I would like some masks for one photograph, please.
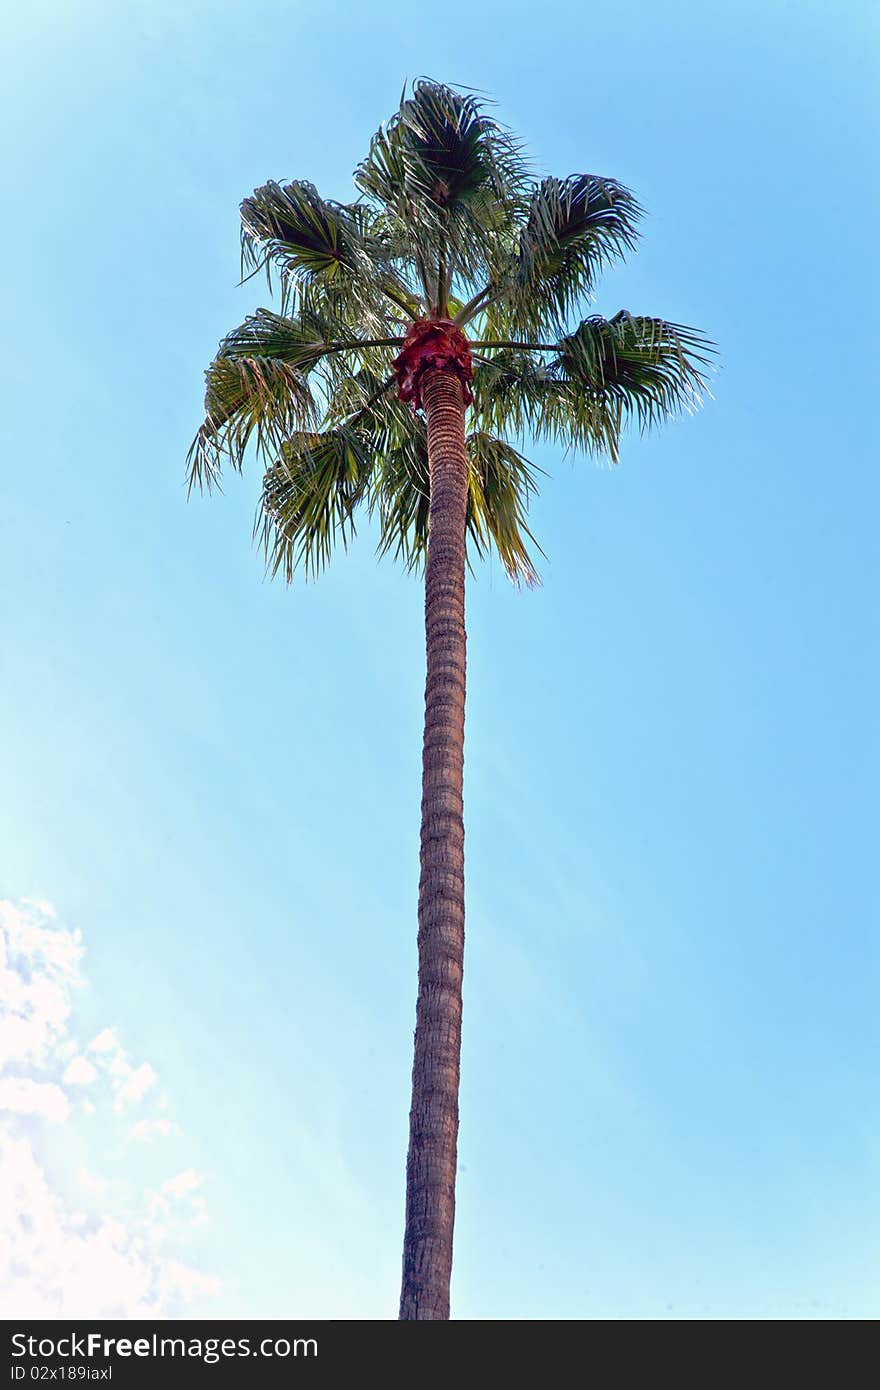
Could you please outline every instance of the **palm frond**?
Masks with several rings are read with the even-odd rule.
[[[295,432],[281,447],[278,459],[266,470],[253,533],[265,552],[268,571],[273,577],[280,572],[289,583],[301,563],[307,578],[319,572],[329,560],[337,538],[346,546],[355,531],[354,509],[366,492],[373,460],[367,432],[352,425],[341,425],[321,432]]]
[[[242,272],[266,269],[270,284],[273,265],[281,274],[282,290],[289,294],[296,287],[318,288],[337,311],[355,315],[359,327],[374,327],[388,311],[388,298],[410,319],[417,310],[411,296],[391,265],[381,240],[372,234],[363,210],[323,199],[312,183],[296,180],[283,185],[270,180],[241,204]]]
[[[528,502],[536,490],[536,471],[514,447],[484,431],[474,431],[467,436],[468,479],[467,534],[469,564],[484,557],[494,548],[511,580],[533,586],[539,579],[529,551],[528,542],[540,551],[527,525]],[[402,560],[410,570],[421,571],[426,560],[429,529],[430,481],[426,433],[423,420],[407,411],[400,414],[396,426],[385,430],[386,449],[378,459],[370,485],[370,507],[378,516],[380,528],[379,552]]]
[[[702,334],[682,325],[622,311],[609,320],[595,315],[583,321],[574,333],[562,339],[559,354],[547,368],[558,389],[549,402],[547,421],[556,437],[568,435],[575,443],[607,450],[615,462],[618,455],[617,443],[622,426],[631,419],[642,431],[659,424],[682,410],[691,411],[701,404],[701,393],[707,384],[714,348]]]
[[[323,306],[321,311],[301,308],[295,317],[279,314],[264,308],[259,309],[223,339],[218,355],[228,358],[251,357],[270,357],[289,364],[308,374],[336,343],[345,340],[346,326]]]
[[[377,516],[380,530],[378,550],[380,555],[390,553],[412,571],[420,569],[424,562],[427,546],[430,487],[426,431],[423,420],[408,410],[398,416],[396,411],[385,423],[386,447],[378,462],[370,500],[371,511]]]
[[[345,319],[338,316],[324,296],[302,294],[297,316],[282,315],[262,307],[226,336],[206,374],[205,418],[191,447],[187,462],[189,487],[198,486],[208,490],[219,481],[222,455],[228,456],[233,466],[240,471],[248,443],[255,438],[258,450],[274,454],[288,435],[314,426],[321,412],[309,377],[318,369],[322,397],[359,370],[360,364],[384,353],[386,358],[401,345],[403,338],[367,339],[351,338]]]
[[[630,191],[614,180],[581,173],[564,179],[546,178],[532,191],[517,250],[488,291],[485,309],[485,332],[491,337],[526,332],[540,337],[552,331],[564,331],[569,314],[593,293],[601,269],[636,247],[641,208]],[[468,312],[477,313],[477,304]]]
[[[475,199],[481,202],[486,194],[507,201],[518,191],[526,175],[520,147],[509,131],[485,114],[482,103],[474,95],[425,78],[415,83],[410,97],[401,103],[398,118],[399,126],[405,133],[412,182],[419,187],[423,197],[443,211]]]
[[[469,467],[468,512],[468,531],[476,553],[483,557],[492,544],[511,580],[533,586],[540,578],[528,551],[527,540],[543,555],[526,522],[530,500],[536,490],[535,469],[517,450],[503,440],[484,431],[469,433],[466,441]]]
[[[609,320],[596,315],[584,320],[572,334],[562,337],[557,344],[476,344],[473,385],[473,418],[485,429],[546,438],[618,460],[620,432],[631,419],[643,430],[659,424],[681,410],[696,409],[709,374],[713,352],[711,343],[695,330],[659,319],[621,312]]]
[[[471,385],[473,396],[471,418],[479,430],[499,434],[509,434],[522,438],[539,427],[549,391],[554,385],[542,355],[536,351],[518,347],[484,352],[477,344],[473,351],[473,377]]]
[[[188,493],[195,487],[207,491],[219,485],[224,455],[239,472],[248,446],[253,439],[259,452],[277,448],[289,434],[314,422],[317,415],[317,406],[300,365],[259,353],[227,355],[220,352],[206,372],[205,418],[190,447],[186,461]]]
[[[526,175],[520,148],[507,130],[484,114],[481,103],[474,95],[425,79],[415,83],[409,96],[405,94],[396,115],[375,134],[368,154],[355,173],[356,182],[367,198],[380,205],[391,234],[417,264],[422,289],[432,310],[446,312],[455,280],[465,287],[497,259],[497,243],[510,241]]]

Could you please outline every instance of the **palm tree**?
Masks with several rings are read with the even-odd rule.
[[[527,519],[536,474],[518,447],[526,436],[554,440],[617,461],[621,431],[630,420],[644,429],[697,402],[712,348],[692,329],[644,315],[578,316],[603,267],[635,247],[640,209],[630,191],[612,179],[583,174],[535,181],[516,141],[472,94],[424,79],[405,91],[396,114],[375,135],[354,177],[360,195],[349,205],[326,201],[309,182],[265,183],[241,207],[243,273],[264,270],[281,295],[278,312],[261,307],[223,340],[206,374],[206,414],[187,459],[189,487],[213,488],[225,457],[239,471],[250,443],[266,465],[255,527],[272,575],[315,574],[353,534],[358,507],[376,520],[380,553],[391,552],[413,570],[424,570],[427,664],[418,927],[419,968],[400,1318],[448,1319],[455,1197],[464,926],[462,773],[465,694],[465,570],[469,560],[494,548],[511,579],[531,585],[537,580]]]

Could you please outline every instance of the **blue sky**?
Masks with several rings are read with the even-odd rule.
[[[548,473],[532,521],[547,556],[540,590],[520,594],[488,563],[468,587],[469,695],[466,755],[468,934],[454,1314],[474,1318],[862,1318],[878,1310],[877,877],[876,447],[875,442],[877,14],[866,3],[608,6],[496,4],[425,7],[254,3],[35,3],[4,18],[5,229],[0,581],[2,593],[0,895],[7,898],[6,1010],[31,1028],[6,1033],[7,1157],[51,1237],[54,1265],[30,1247],[7,1278],[15,1309],[385,1317],[396,1312],[413,1015],[423,656],[419,583],[374,557],[369,527],[317,584],[269,585],[250,542],[257,469],[215,498],[185,503],[182,458],[200,416],[203,371],[220,337],[267,297],[258,281],[238,288],[238,202],[266,178],[305,177],[342,200],[373,129],[394,110],[404,79],[426,74],[489,91],[543,172],[610,174],[630,186],[648,210],[640,253],[604,278],[596,309],[655,313],[702,328],[719,343],[722,365],[703,413],[627,446],[614,471],[541,445],[531,455]]]

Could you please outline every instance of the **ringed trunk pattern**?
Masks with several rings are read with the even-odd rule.
[[[418,921],[419,974],[407,1182],[400,1319],[439,1320],[448,1318],[455,1204],[464,935],[464,841],[462,792],[466,653],[464,601],[467,465],[465,442],[465,386],[454,370],[428,368],[419,383],[427,422],[430,488],[425,608],[427,660],[421,827],[421,866]]]

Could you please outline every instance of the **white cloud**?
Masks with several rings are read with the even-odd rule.
[[[74,996],[81,983],[81,934],[61,926],[49,904],[0,902],[0,1185],[0,1304],[7,1318],[161,1317],[183,1315],[188,1302],[220,1293],[218,1276],[190,1265],[180,1252],[208,1217],[202,1175],[191,1168],[145,1180],[135,1177],[145,1162],[161,1163],[162,1146],[137,1156],[123,1140],[181,1135],[180,1125],[163,1113],[167,1099],[150,1096],[159,1078],[149,1061],[132,1062],[115,1027],[103,1028],[84,1049],[75,1029]],[[145,1103],[154,1111],[123,1132],[121,1115]],[[63,1087],[91,1087],[73,1107]],[[49,1123],[62,1126],[68,1142],[48,1141]]]
[[[21,1077],[0,1078],[0,1110],[22,1115],[41,1116],[55,1123],[66,1121],[70,1112],[69,1100],[61,1087],[54,1083],[40,1082]]]
[[[187,1169],[168,1179],[161,1186],[160,1191],[161,1195],[179,1199],[190,1195],[202,1185],[204,1178],[192,1169]]]
[[[126,1222],[111,1215],[98,1215],[67,1207],[49,1183],[28,1139],[0,1136],[0,1246],[9,1254],[6,1266],[0,1268],[0,1301],[6,1318],[147,1318],[171,1314],[194,1297],[214,1296],[220,1292],[220,1279],[158,1251],[148,1222]],[[104,1195],[99,1184],[95,1196]]]
[[[88,1045],[89,1050],[101,1053],[115,1053],[121,1049],[115,1028],[108,1027],[101,1031]]]
[[[151,1198],[150,1208],[158,1229],[164,1229],[163,1223],[171,1219],[185,1222],[192,1227],[205,1224],[208,1218],[206,1201],[199,1191],[204,1181],[204,1176],[191,1168],[182,1171],[162,1183],[158,1191]]]
[[[12,1063],[30,1065],[42,1063],[60,1040],[71,1010],[71,993],[80,980],[79,965],[83,953],[81,933],[58,927],[44,911],[3,900],[0,904],[0,1070]]]
[[[138,1066],[133,1065],[127,1052],[120,1042],[116,1028],[107,1027],[90,1041],[87,1050],[94,1054],[98,1065],[109,1077],[114,1093],[114,1109],[118,1115],[138,1104],[157,1082],[157,1074],[149,1063],[142,1063]]]
[[[88,1191],[95,1194],[102,1194],[106,1192],[110,1185],[107,1179],[95,1175],[88,1168],[84,1167],[80,1169],[78,1176],[80,1184]]]
[[[23,904],[35,910],[40,915],[51,920],[57,919],[57,913],[53,905],[46,900],[26,898],[22,900]]]
[[[180,1136],[182,1132],[179,1125],[175,1122],[163,1117],[139,1121],[130,1128],[127,1135],[128,1141],[146,1143],[158,1138],[167,1138],[175,1136]]]
[[[157,1078],[156,1073],[149,1063],[144,1063],[136,1068],[131,1068],[118,1079],[114,1108],[118,1114],[139,1103],[156,1082]]]
[[[174,1261],[169,1261],[166,1266],[165,1274],[169,1288],[176,1288],[185,1299],[202,1296],[217,1297],[222,1289],[222,1283],[218,1277],[192,1268]]]
[[[70,1061],[63,1074],[62,1081],[67,1085],[87,1085],[94,1081],[98,1075],[97,1070],[87,1058],[80,1054]]]

